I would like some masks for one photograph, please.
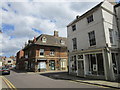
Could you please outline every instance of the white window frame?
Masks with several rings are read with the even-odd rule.
[[[42,40],[43,43],[46,43],[47,40],[46,37],[43,37]]]
[[[39,51],[39,55],[40,57],[44,57],[44,49],[40,49]],[[41,54],[43,52],[43,55],[40,55],[40,52]],[[41,51],[42,51],[42,52],[41,52]]]

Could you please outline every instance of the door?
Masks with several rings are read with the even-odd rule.
[[[51,70],[55,70],[55,62],[56,61],[52,60],[50,62],[50,68]]]
[[[78,61],[78,76],[84,77],[84,63],[81,59],[81,61]]]
[[[46,62],[39,62],[38,67],[38,69],[42,70],[40,69],[46,69]]]

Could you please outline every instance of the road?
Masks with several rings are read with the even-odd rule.
[[[22,72],[24,73],[20,73],[13,71],[12,70],[10,75],[5,75],[5,79],[6,78],[17,88],[103,88],[101,87],[88,84],[84,84],[79,82],[69,81],[71,80],[66,80],[54,79],[47,76],[36,73],[28,73]]]

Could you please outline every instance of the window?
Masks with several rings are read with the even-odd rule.
[[[89,23],[93,21],[94,21],[93,16],[94,15],[89,15],[91,16],[87,17],[87,22]]]
[[[72,28],[73,31],[77,30],[76,29],[76,25],[73,25]]]
[[[109,33],[110,43],[113,44],[113,29],[109,29]]]
[[[104,66],[103,57],[102,53],[98,53],[96,54],[89,54],[87,55],[88,59],[88,60],[89,74],[96,75],[104,75]]]
[[[60,42],[63,46],[65,43],[65,41],[61,40]]]
[[[89,40],[90,46],[96,45],[95,32],[93,31],[88,33],[89,37]]]
[[[119,36],[117,31],[115,31],[116,39],[117,40],[119,40]]]
[[[40,49],[40,56],[44,56],[44,49]]]
[[[73,49],[77,49],[77,39],[75,38],[72,39],[73,43]]]
[[[76,55],[74,57],[74,69],[77,70],[77,66]]]
[[[46,43],[47,40],[46,37],[43,37],[42,40],[43,43]]]
[[[54,56],[55,52],[55,50],[53,49],[50,50],[50,55],[53,56]]]
[[[11,63],[11,61],[8,61],[8,63]]]

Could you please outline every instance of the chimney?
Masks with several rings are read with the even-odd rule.
[[[35,36],[33,42],[35,43],[36,42],[36,38]]]
[[[54,31],[54,36],[57,37],[58,37],[58,31]]]
[[[81,16],[77,15],[76,18],[77,19]]]

